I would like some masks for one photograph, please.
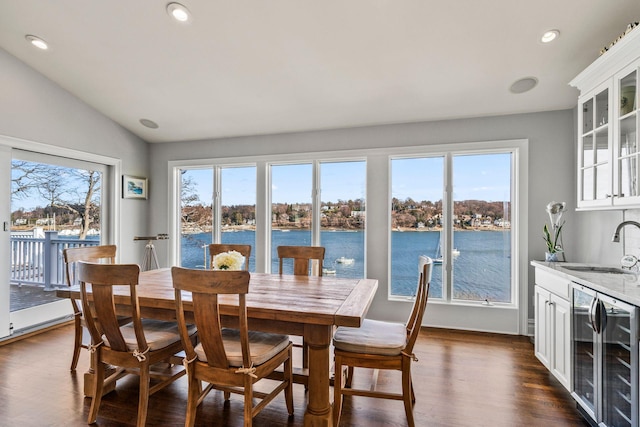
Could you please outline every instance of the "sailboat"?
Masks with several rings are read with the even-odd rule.
[[[435,264],[442,264],[443,262],[442,248],[441,241],[441,231],[438,238],[438,243],[435,255],[432,259],[432,263]],[[460,251],[458,249],[454,248],[453,248],[451,252],[453,257],[456,257],[460,255]]]

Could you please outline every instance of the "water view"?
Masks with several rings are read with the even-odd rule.
[[[454,231],[455,248],[460,252],[453,260],[454,298],[506,302],[511,301],[511,289],[510,231]],[[418,276],[417,267],[417,256],[426,255],[436,259],[440,240],[440,233],[435,231],[411,232],[392,231],[392,268],[391,291],[394,295],[414,295]],[[324,265],[326,269],[335,270],[336,277],[357,278],[364,277],[363,231],[334,231],[321,231],[321,243],[326,249]],[[201,268],[206,264],[207,250],[206,245],[211,243],[211,233],[197,233],[182,235],[182,266],[193,268]],[[276,250],[278,245],[310,245],[310,232],[306,230],[294,230],[280,231],[274,230],[272,234],[272,272],[278,272],[278,260]],[[234,243],[255,245],[255,232],[248,230],[223,233],[223,243]],[[433,271],[430,293],[431,298],[442,298],[442,264],[435,264]],[[250,270],[255,272],[255,256],[253,252],[250,261]],[[352,264],[336,262],[341,257],[354,260]]]

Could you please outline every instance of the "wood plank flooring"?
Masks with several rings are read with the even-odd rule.
[[[527,337],[444,330],[425,328],[414,351],[420,360],[413,365],[413,377],[417,401],[415,411],[417,426],[586,426],[570,396],[533,355],[533,346]],[[70,325],[0,347],[0,426],[85,426],[90,400],[82,396],[82,377],[88,366],[88,353],[84,350],[76,373],[69,373],[73,329]],[[376,427],[407,426],[402,402],[352,397],[346,397],[340,426]],[[104,427],[135,425],[137,406],[137,378],[119,380],[117,389],[103,399],[97,425]],[[183,426],[186,401],[186,378],[183,378],[150,398],[147,426]],[[233,395],[230,403],[225,404],[220,393],[212,392],[199,410],[196,425],[242,426],[242,399]],[[288,418],[283,398],[279,397],[254,420],[254,426],[302,426],[306,398],[303,386],[295,385],[295,416]],[[380,372],[378,388],[400,387],[399,375]],[[356,371],[355,382],[365,385],[371,377],[371,371]]]

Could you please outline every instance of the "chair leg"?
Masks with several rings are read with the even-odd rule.
[[[253,386],[251,378],[247,374],[245,379],[244,394],[244,427],[252,427],[253,413]]]
[[[82,341],[83,329],[81,323],[81,318],[79,314],[74,315],[75,336],[74,341],[74,348],[73,352],[71,365],[70,370],[75,372],[78,362],[80,353],[82,346]]]
[[[341,359],[336,356],[335,361],[334,393],[333,416],[333,423],[334,427],[338,427],[341,414],[342,404],[342,399],[343,375],[343,369],[341,363]]]
[[[89,412],[87,424],[93,424],[96,422],[97,416],[101,401],[103,393],[103,387],[105,376],[105,365],[100,360],[99,354],[96,354],[96,366],[94,367],[93,390],[93,396]],[[100,351],[99,349],[96,351]]]
[[[285,399],[287,409],[290,416],[292,416],[294,412],[293,399],[293,394],[292,365],[292,349],[290,346],[288,353],[288,358],[284,364],[284,373],[285,377],[288,381],[288,386],[284,389]]]
[[[150,381],[150,367],[148,361],[141,362],[140,370],[139,401],[138,408],[137,427],[144,427],[146,423],[147,412],[148,408],[149,393]]]
[[[409,427],[415,427],[413,412],[412,384],[411,377],[411,373],[409,368],[405,367],[402,371],[402,385],[404,406],[408,424]]]
[[[414,389],[412,379],[411,382],[411,396],[412,402],[414,405],[416,401]]]
[[[195,423],[196,411],[197,411],[198,401],[202,392],[202,384],[195,376],[193,372],[193,368],[187,368],[188,384],[188,396],[186,416],[185,423],[185,427],[193,427]]]
[[[352,383],[354,371],[354,367],[350,366],[348,366],[347,369],[347,376],[344,388],[350,388],[352,387]]]
[[[309,352],[308,345],[303,338],[302,349],[303,363],[302,367],[305,369],[309,369]]]

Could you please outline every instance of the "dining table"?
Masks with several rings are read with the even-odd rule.
[[[308,387],[307,407],[304,416],[304,426],[332,426],[332,404],[330,400],[330,346],[334,328],[338,326],[360,327],[374,298],[378,285],[377,279],[359,278],[343,278],[332,276],[307,276],[261,273],[251,273],[248,293],[246,299],[249,328],[254,330],[302,336],[309,349],[309,366],[307,370],[297,372],[296,378]],[[170,267],[140,272],[137,292],[141,316],[145,318],[176,320],[176,308]],[[230,327],[237,325],[237,298],[228,297],[220,299],[220,312],[224,323]],[[114,299],[118,311],[125,315],[129,309],[128,289],[114,290]],[[59,297],[79,299],[81,294],[76,286],[57,291]],[[193,310],[189,293],[183,293],[184,306],[188,316]]]

